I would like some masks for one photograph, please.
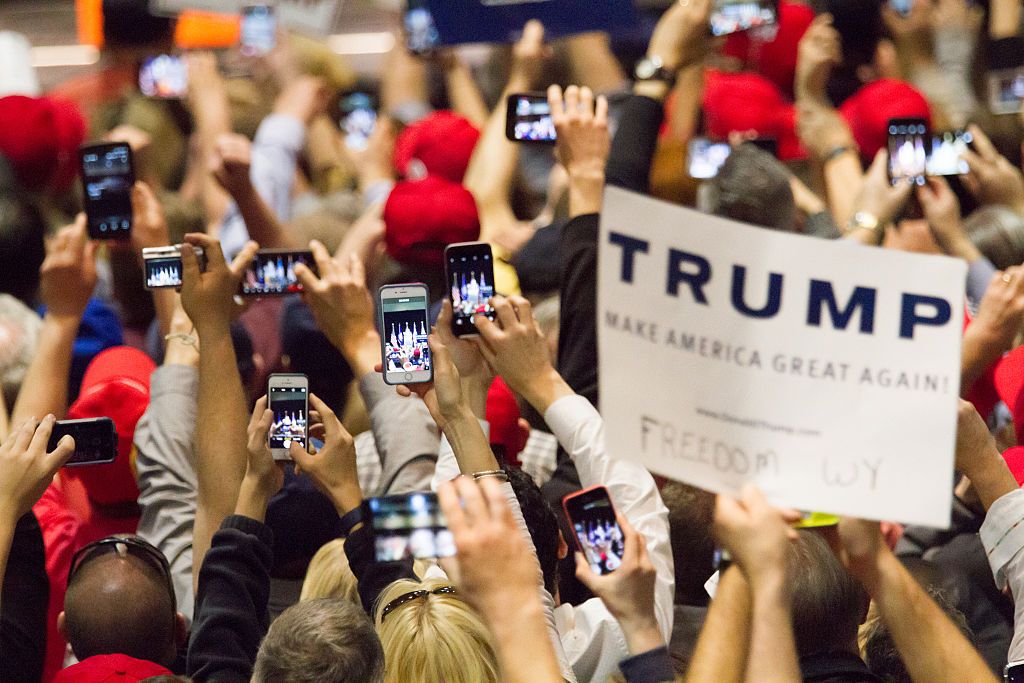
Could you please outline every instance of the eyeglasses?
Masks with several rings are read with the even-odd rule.
[[[417,590],[406,593],[389,602],[382,610],[381,619],[382,622],[390,613],[399,607],[412,601],[432,595],[440,595],[444,594],[453,595],[457,594],[457,590],[452,586],[443,586],[430,591],[426,590]]]
[[[68,575],[68,585],[70,586],[77,572],[88,562],[104,554],[115,553],[122,558],[130,555],[141,560],[158,572],[166,584],[172,603],[176,604],[175,594],[168,561],[160,550],[145,540],[137,536],[111,536],[93,542],[85,546],[76,552],[72,558]]]

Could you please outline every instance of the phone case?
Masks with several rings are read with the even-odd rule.
[[[270,400],[272,386],[272,382],[277,378],[300,377],[306,379],[306,396],[305,405],[306,425],[304,438],[308,448],[309,440],[309,386],[308,377],[302,373],[274,373],[267,379],[267,387],[268,409],[271,405]],[[271,447],[271,453],[274,460],[279,461],[291,461],[292,459],[288,453],[287,449],[275,448]]]
[[[387,369],[387,355],[386,346],[387,332],[385,328],[383,305],[383,295],[386,290],[413,287],[422,287],[426,294],[425,299],[429,304],[430,298],[429,289],[425,283],[405,283],[401,284],[384,285],[379,288],[377,299],[379,323],[379,332],[381,347],[381,373],[384,383],[393,386],[408,384],[428,383],[433,381],[433,364],[431,363],[429,370],[429,377],[417,380],[395,382],[389,381]],[[429,320],[429,307],[425,317]]]
[[[573,525],[574,521],[569,509],[569,502],[576,498],[584,496],[597,490],[603,490],[614,513],[615,508],[606,487],[602,485],[595,485],[567,495],[563,497],[562,501],[563,509],[566,519]],[[586,553],[580,542],[574,530],[572,534],[574,544],[579,551]]]

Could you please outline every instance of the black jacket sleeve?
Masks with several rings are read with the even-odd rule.
[[[675,681],[675,676],[669,651],[665,645],[630,657],[620,662],[620,669],[627,683],[661,683]]]
[[[606,179],[608,184],[643,193],[648,191],[650,171],[656,150],[658,137],[664,117],[664,112],[662,103],[646,97],[633,95],[625,101],[619,119],[618,128],[612,143],[606,171]]]
[[[250,680],[259,645],[269,626],[268,604],[270,587],[270,571],[273,561],[273,534],[267,526],[250,518],[235,515],[227,518],[214,536],[200,571],[193,626],[187,659],[187,673],[197,683],[208,681],[243,683]]]
[[[596,308],[597,285],[596,274],[599,227],[599,214],[587,214],[571,219],[564,229],[561,249],[562,259],[562,272],[558,361],[558,371],[575,392],[583,396],[596,406],[598,389]]]
[[[2,587],[2,612],[0,616],[0,681],[40,681],[43,672],[46,644],[46,620],[49,595],[49,583],[45,565],[45,552],[41,530],[33,512],[22,516],[16,525]]]
[[[370,527],[365,524],[347,536],[344,548],[351,569],[357,580],[360,599],[365,610],[372,618],[374,605],[381,592],[394,581],[402,579],[417,579],[411,561],[388,563],[376,563],[374,541]]]

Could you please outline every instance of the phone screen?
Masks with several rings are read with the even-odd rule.
[[[307,433],[307,410],[308,386],[274,386],[274,376],[271,375],[269,393],[269,407],[273,413],[273,420],[270,431],[269,442],[271,449],[288,450],[293,442],[305,448]]]
[[[716,177],[719,170],[731,153],[731,146],[725,142],[714,142],[706,138],[694,138],[688,143],[689,165],[689,175],[696,179],[708,179]]]
[[[371,135],[375,127],[377,118],[373,99],[369,94],[359,92],[345,96],[339,103],[340,118],[339,127],[345,135],[346,145],[352,150],[361,151],[366,149]]]
[[[276,35],[277,25],[275,13],[273,8],[265,5],[246,6],[242,10],[240,36],[240,44],[242,53],[248,56],[258,56],[266,54],[273,50],[276,45]]]
[[[712,12],[710,21],[711,31],[714,36],[720,36],[768,25],[775,24],[777,20],[777,11],[774,3],[770,0],[715,0],[715,6]]]
[[[452,244],[446,250],[446,279],[450,287],[449,295],[453,310],[453,333],[458,336],[475,334],[474,316],[481,313],[494,321],[494,310],[489,301],[494,294],[494,276],[491,247],[488,243]]]
[[[174,287],[180,287],[182,283],[182,260],[179,254],[178,256],[164,256],[145,259],[145,287],[151,289]]]
[[[891,119],[888,125],[889,176],[894,185],[901,181],[907,181],[921,185],[924,185],[931,139],[928,134],[926,122],[922,119]]]
[[[57,421],[53,428],[47,449],[48,453],[53,451],[61,439],[66,435],[71,435],[75,440],[75,452],[64,466],[71,466],[109,463],[114,461],[117,455],[118,439],[114,423],[109,417]]]
[[[406,46],[410,52],[421,54],[430,52],[438,45],[440,37],[431,12],[428,5],[427,0],[408,0],[404,17],[404,25],[406,36]]]
[[[384,287],[381,291],[381,324],[382,350],[385,381],[390,384],[428,382],[432,380],[432,364],[428,342],[428,336],[430,328],[428,317],[428,292],[424,285]]]
[[[951,131],[942,133],[933,133],[931,146],[927,161],[927,176],[949,176],[965,174],[969,171],[969,166],[963,156],[973,139],[972,134],[968,131]]]
[[[294,271],[294,266],[299,263],[303,263],[315,273],[318,272],[311,251],[262,250],[257,253],[252,264],[244,273],[241,284],[241,294],[247,296],[281,295],[302,292],[303,288]]]
[[[392,562],[414,559],[449,557],[455,554],[454,541],[438,502],[436,494],[416,492],[408,494],[367,499],[365,508],[368,512],[367,518],[373,531],[376,562]]]
[[[992,72],[989,76],[990,108],[994,114],[1010,114],[1020,112],[1024,107],[1024,67],[1004,70]]]
[[[611,572],[620,566],[624,552],[624,536],[615,518],[615,512],[606,489],[602,486],[565,497],[564,504],[578,542],[591,568],[595,573],[603,575]]]
[[[82,148],[80,152],[88,231],[91,239],[129,239],[132,220],[131,190],[134,183],[131,150],[127,144],[117,143]]]
[[[148,97],[167,98],[182,98],[186,96],[188,87],[188,71],[187,64],[181,57],[170,55],[161,55],[144,60],[139,72],[139,87],[142,94]]]
[[[913,0],[889,0],[889,6],[895,11],[905,17],[911,15]]]
[[[507,101],[506,135],[511,141],[522,142],[532,142],[554,144],[557,138],[556,132],[551,115],[551,110],[545,94],[510,94]]]

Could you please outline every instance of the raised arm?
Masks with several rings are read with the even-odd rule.
[[[265,248],[291,248],[296,247],[274,213],[258,192],[251,179],[252,145],[245,136],[227,132],[217,138],[210,153],[210,169],[216,182],[233,200],[244,223],[249,236]]]
[[[1003,272],[996,272],[992,277],[978,307],[978,312],[964,332],[961,356],[961,395],[967,394],[976,382],[995,361],[1011,348],[1024,319],[1024,267],[1014,266]]]
[[[723,571],[702,629],[685,679],[687,683],[705,683],[711,681],[723,683],[740,683],[744,678],[749,656],[749,643],[751,628],[751,612],[749,584],[738,566],[733,566]]]
[[[448,48],[440,51],[439,60],[444,76],[449,100],[453,110],[463,116],[475,126],[479,128],[486,124],[489,113],[485,102],[474,80],[471,72],[459,54],[457,48]]]

